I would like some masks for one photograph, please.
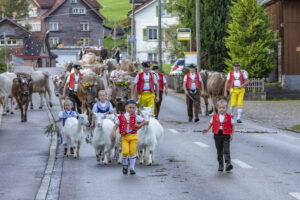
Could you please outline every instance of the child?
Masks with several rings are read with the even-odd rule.
[[[100,90],[98,93],[98,97],[99,101],[98,102],[94,104],[92,111],[94,113],[114,113],[114,110],[112,105],[107,99],[107,95],[105,90]],[[93,114],[92,119],[91,127],[94,127],[95,116]]]
[[[62,126],[61,130],[60,139],[61,144],[63,144],[64,148],[64,155],[66,155],[67,151],[67,145],[64,140],[64,126],[67,119],[67,118],[72,117],[77,117],[77,115],[75,111],[72,111],[73,105],[72,101],[67,99],[64,103],[64,110],[59,113],[59,119],[54,122],[57,122],[62,121]],[[71,153],[73,152],[73,148],[71,148]]]
[[[136,158],[136,150],[138,142],[138,139],[137,130],[143,126],[148,123],[141,116],[135,115],[136,107],[136,102],[133,100],[128,100],[125,104],[125,108],[126,112],[118,117],[117,123],[116,124],[113,130],[113,138],[116,138],[116,131],[119,126],[119,131],[121,135],[122,156],[123,168],[123,174],[127,174],[128,172],[128,156],[129,154],[130,164],[130,174],[132,175],[136,174],[135,170],[134,170]]]
[[[232,141],[234,132],[234,121],[232,117],[233,116],[226,113],[227,109],[227,101],[225,100],[221,100],[217,102],[218,108],[218,113],[213,115],[213,116],[209,124],[206,129],[202,130],[203,134],[207,133],[210,128],[213,127],[212,131],[214,134],[215,146],[216,144],[218,158],[219,166],[218,171],[222,171],[224,170],[224,166],[223,155],[224,155],[226,166],[226,171],[230,171],[233,167],[231,163],[230,150],[230,141]]]

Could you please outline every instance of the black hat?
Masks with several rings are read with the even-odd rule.
[[[150,65],[145,62],[143,62],[142,65],[144,67],[150,67]]]
[[[126,101],[125,105],[132,104],[137,105],[136,101],[132,99],[130,99]]]
[[[188,65],[189,68],[196,68],[196,65],[192,64]]]
[[[77,69],[81,69],[81,65],[78,63],[73,63],[73,66],[72,67]]]
[[[152,67],[152,70],[156,70],[159,69],[159,66],[155,65]]]
[[[235,62],[234,61],[233,66],[240,66],[242,65],[238,62]]]

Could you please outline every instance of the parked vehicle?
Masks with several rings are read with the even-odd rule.
[[[181,74],[182,71],[185,65],[185,61],[184,58],[181,58],[177,59],[177,61],[171,66],[171,70],[170,75]]]

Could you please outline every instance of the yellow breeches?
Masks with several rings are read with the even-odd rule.
[[[144,92],[140,95],[138,95],[138,99],[139,99],[141,95],[141,98],[139,103],[140,109],[142,106],[147,107],[152,107],[153,113],[154,115],[155,113],[155,93],[149,92]]]
[[[123,157],[128,157],[128,154],[130,157],[134,157],[136,154],[136,150],[138,142],[138,135],[136,134],[125,134],[127,135],[122,135],[121,138],[122,154]]]
[[[236,103],[238,102],[238,106],[240,109],[243,105],[243,102],[245,90],[245,88],[240,89],[238,88],[230,88],[231,100],[231,106],[232,108],[236,107]]]

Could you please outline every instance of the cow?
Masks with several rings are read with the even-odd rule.
[[[95,74],[100,75],[102,72],[102,66],[97,64],[85,64],[81,67],[83,67],[83,69],[88,69],[92,70]]]
[[[54,92],[55,96],[59,98],[59,101],[61,110],[63,110],[63,103],[62,105],[63,99],[61,97],[63,93],[63,89],[65,84],[66,79],[65,74],[59,74],[61,75],[56,75],[51,77],[53,81],[54,88]]]
[[[223,98],[224,99],[229,100],[227,97],[227,99],[223,96],[224,94],[224,90],[226,79],[227,77],[225,73],[221,72],[213,72],[208,76],[207,83],[207,92],[209,96],[211,99],[213,109],[215,112],[216,113],[218,112],[217,105],[217,101]]]
[[[48,93],[49,101],[49,106],[52,107],[53,105],[51,101],[51,93],[49,85],[49,74],[45,72],[39,71],[34,71],[27,73],[31,76],[33,87],[33,93],[39,93],[40,99],[40,104],[39,109],[43,109],[42,108],[44,104],[43,97],[43,95],[46,100],[46,93]],[[33,104],[31,100],[31,109],[33,109]]]
[[[208,98],[209,100],[209,95],[207,93],[207,80],[209,76],[212,72],[211,72],[207,70],[201,70],[199,73],[201,77],[202,81],[204,85],[204,93],[205,94],[201,93],[201,97],[203,98],[205,105],[205,115],[207,116],[213,112],[213,109],[209,110],[209,103]],[[200,114],[201,112],[201,105],[200,107]],[[201,104],[201,100],[200,98],[200,102]]]
[[[33,82],[30,75],[23,73],[17,73],[17,77],[13,79],[12,90],[12,94],[15,99],[16,99],[19,109],[20,107],[21,113],[21,122],[26,122],[27,120],[27,114],[28,106],[31,100],[33,91]]]
[[[12,114],[13,114],[13,110],[12,108],[13,102],[12,91],[12,87],[13,79],[17,77],[15,73],[7,72],[0,74],[0,101],[3,107],[3,111],[9,112]],[[9,103],[8,105],[9,98],[11,99],[10,108],[9,110]]]
[[[123,70],[124,71],[126,75],[131,75],[129,76],[135,77],[137,75],[138,71],[138,63],[131,62],[130,60],[126,60],[122,62],[121,65],[121,70]]]
[[[98,91],[101,90],[105,90],[105,88],[103,82],[99,76],[95,76],[87,75],[79,78],[77,91],[77,95],[82,104],[82,112],[84,112],[86,111],[89,117],[90,122],[91,121],[92,113],[92,108],[98,96]]]

